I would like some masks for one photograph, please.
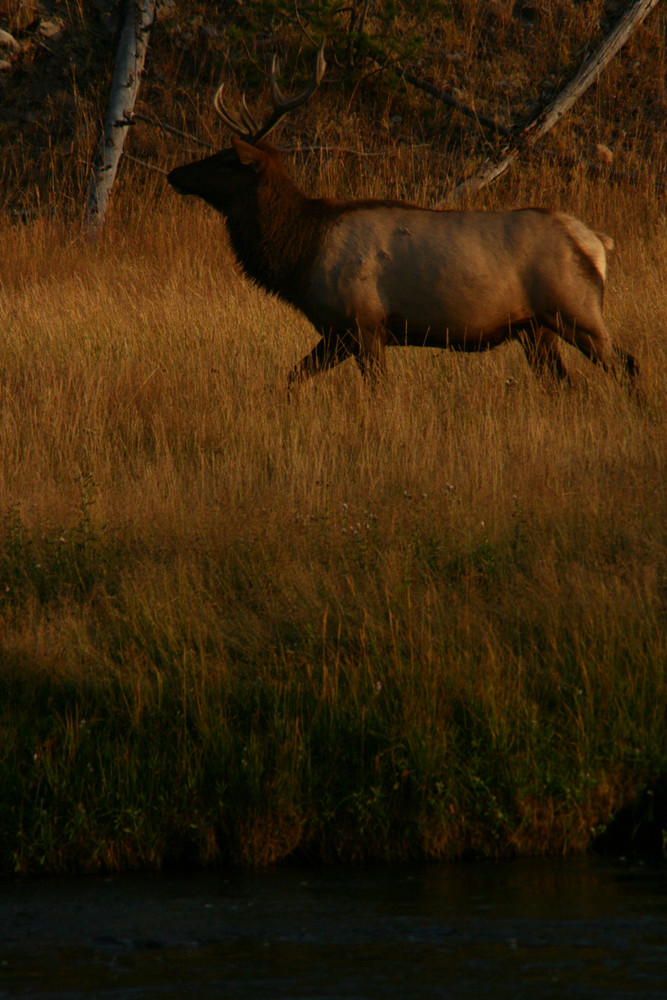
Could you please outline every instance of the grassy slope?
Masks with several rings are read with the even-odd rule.
[[[182,204],[135,167],[127,169],[105,238],[91,250],[67,221],[2,222],[1,241],[13,249],[0,263],[0,509],[4,518],[0,556],[0,864],[3,870],[69,870],[161,864],[169,860],[268,862],[287,856],[401,858],[582,850],[618,810],[667,772],[665,729],[667,498],[665,494],[667,233],[649,162],[636,159],[646,184],[617,186],[536,162],[480,200],[484,204],[554,203],[616,236],[605,310],[611,329],[642,361],[642,397],[638,402],[569,351],[577,385],[564,391],[537,384],[515,346],[478,358],[408,350],[391,353],[389,383],[370,398],[350,363],[307,387],[292,406],[283,395],[286,371],[314,342],[304,320],[246,285],[227,256],[220,221],[202,206]],[[407,149],[372,174],[332,153],[309,188],[382,193],[411,184],[411,195],[428,201],[434,177]],[[136,199],[141,183],[160,199]]]

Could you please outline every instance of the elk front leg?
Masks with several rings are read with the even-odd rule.
[[[314,375],[336,366],[348,357],[357,353],[353,339],[346,337],[324,335],[315,346],[291,371],[288,378],[288,392],[297,384]]]
[[[386,349],[387,335],[385,330],[381,328],[370,330],[358,330],[358,351],[355,356],[358,365],[364,379],[368,379],[372,384],[376,384],[380,377],[384,376],[386,369]]]

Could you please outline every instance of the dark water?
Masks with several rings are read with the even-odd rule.
[[[579,998],[667,1000],[667,868],[595,861],[525,861],[371,869],[283,869],[253,874],[221,874],[44,880],[0,883],[0,997],[69,998],[233,998],[237,1000],[271,998],[513,998]]]

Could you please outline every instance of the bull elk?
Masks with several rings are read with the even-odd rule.
[[[260,287],[297,307],[317,329],[321,339],[290,373],[290,384],[354,356],[363,374],[374,376],[384,369],[387,344],[444,347],[462,351],[481,351],[515,338],[520,341],[535,372],[549,371],[559,380],[567,376],[558,338],[573,344],[592,361],[634,380],[639,368],[633,356],[613,346],[602,316],[607,251],[614,245],[610,237],[592,231],[571,215],[535,208],[499,212],[430,210],[400,201],[311,198],[301,192],[286,173],[279,151],[264,138],[283,116],[306,101],[320,84],[325,68],[322,45],[318,51],[312,80],[298,93],[287,100],[277,86],[278,63],[274,57],[270,80],[274,110],[263,125],[257,124],[243,97],[238,118],[223,105],[221,85],[213,104],[223,123],[236,134],[231,148],[172,170],[167,181],[181,194],[198,196],[224,215],[234,252],[245,274]]]

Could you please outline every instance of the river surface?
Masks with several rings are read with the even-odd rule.
[[[0,997],[116,1000],[230,998],[237,1000],[292,998],[423,1000],[454,998],[613,1000],[667,1000],[667,867],[592,860],[575,861],[529,860],[373,868],[284,868],[254,873],[221,873],[45,879],[0,882]]]

